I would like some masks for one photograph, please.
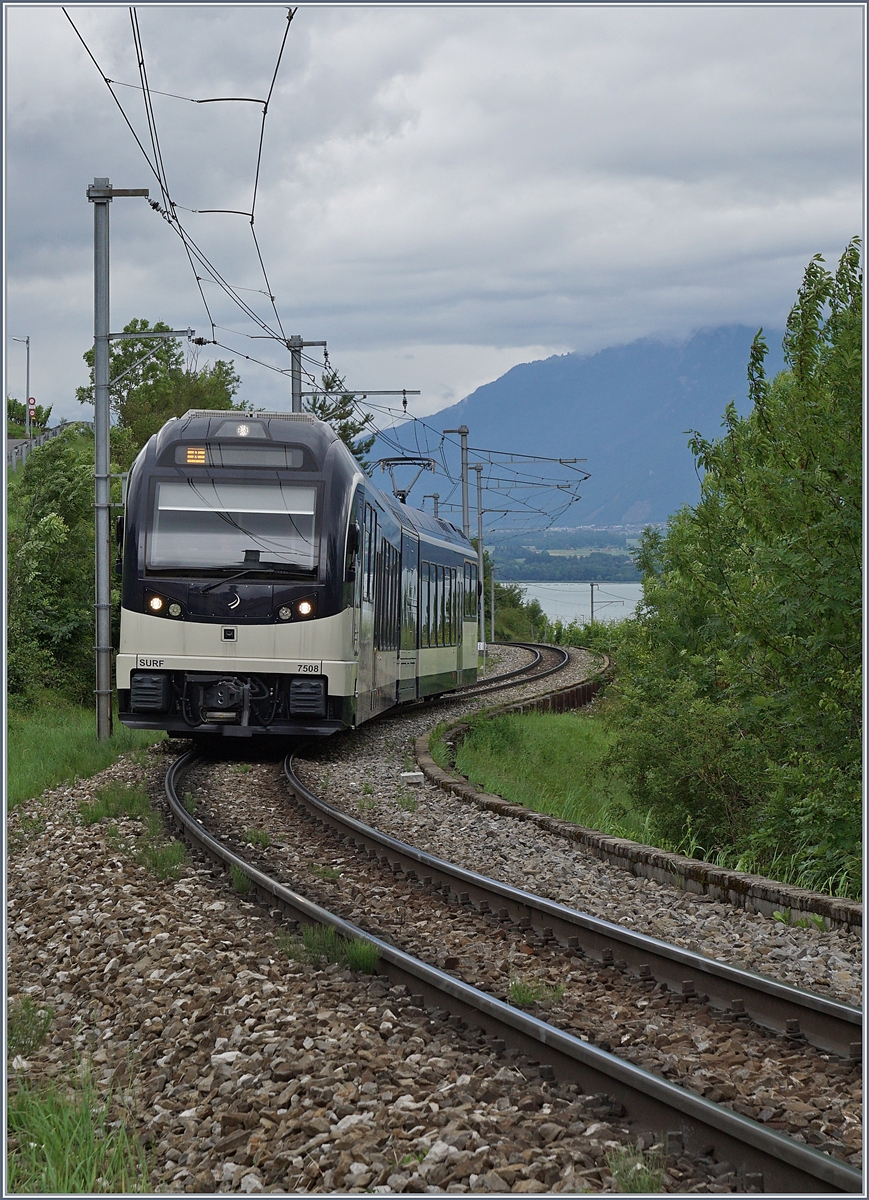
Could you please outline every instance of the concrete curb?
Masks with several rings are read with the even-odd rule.
[[[641,877],[649,878],[771,917],[775,912],[790,913],[791,924],[807,913],[823,917],[826,928],[862,928],[862,904],[855,901],[838,899],[759,876],[730,870],[621,838],[609,836],[504,800],[499,796],[483,792],[465,778],[442,770],[430,755],[430,733],[417,739],[415,748],[418,765],[430,781],[460,799],[504,816],[531,822],[553,834],[578,843],[612,865]],[[601,681],[589,681],[517,703],[480,711],[487,718],[513,713],[535,712],[562,712],[589,704],[601,686]],[[460,740],[469,729],[466,719],[447,726],[448,741]]]

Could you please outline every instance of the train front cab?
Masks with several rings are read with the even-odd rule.
[[[120,652],[115,663],[121,720],[132,727],[165,729],[178,735],[327,734],[356,723],[355,516],[350,505],[363,476],[351,455],[329,427],[305,415],[257,414],[243,418],[205,411],[171,422],[144,449],[131,472],[125,521]],[[219,571],[198,569],[197,563],[212,562],[213,527],[219,516],[221,536],[239,531],[243,542],[262,545],[272,536],[262,531],[279,517],[308,530],[309,553],[304,572],[283,577],[260,566],[259,553],[238,545]],[[276,472],[271,459],[282,454],[297,466]],[[231,441],[233,429],[247,428],[243,445]]]

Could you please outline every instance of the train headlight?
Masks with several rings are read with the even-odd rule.
[[[159,613],[163,610],[165,603],[164,599],[161,596],[153,595],[147,599],[147,606],[149,610],[155,613]]]
[[[292,611],[290,607],[286,606],[279,607],[278,614],[279,618],[283,621],[291,620],[292,615]]]
[[[180,604],[176,602],[171,602],[168,608],[169,615],[173,617],[178,617],[181,615],[182,609]]]
[[[296,610],[298,615],[303,618],[310,617],[314,611],[314,606],[312,601],[304,599],[297,603]]]

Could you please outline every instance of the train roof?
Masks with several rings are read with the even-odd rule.
[[[192,439],[206,441],[213,438],[242,436],[252,440],[260,439],[274,442],[304,444],[318,456],[340,439],[330,425],[307,413],[252,412],[231,410],[190,410],[182,416],[170,419],[157,434],[157,452],[159,456],[166,446],[178,441]]]
[[[402,522],[409,525],[418,533],[424,533],[442,538],[446,536],[452,542],[458,540],[465,544],[466,540],[459,529],[447,521],[435,517],[423,510],[417,509],[409,505],[402,504],[393,496],[385,492],[381,492],[387,502]]]

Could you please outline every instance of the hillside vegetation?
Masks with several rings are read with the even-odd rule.
[[[771,864],[798,863],[801,882],[842,895],[858,896],[861,889],[861,548],[862,280],[859,243],[855,238],[831,274],[818,256],[808,265],[783,342],[786,368],[770,381],[764,372],[765,341],[757,334],[748,367],[752,411],[741,418],[731,404],[725,414],[723,436],[713,442],[695,435],[690,445],[704,474],[700,502],[673,515],[664,530],[647,530],[637,553],[645,599],[634,619],[595,632],[616,657],[617,673],[609,715],[618,736],[607,757],[662,841],[690,840],[697,853],[749,869],[775,870]],[[550,627],[550,636],[588,643],[587,630]]]

